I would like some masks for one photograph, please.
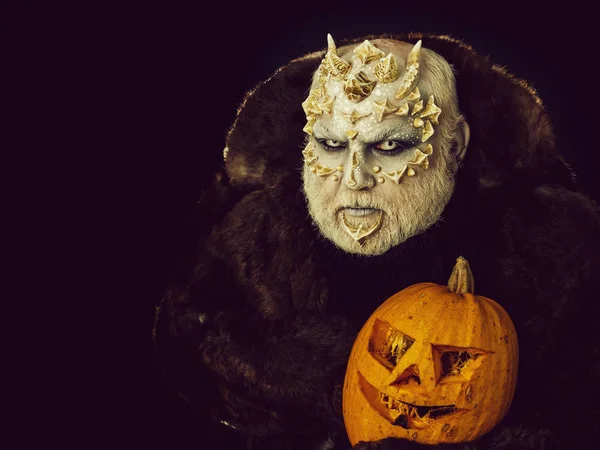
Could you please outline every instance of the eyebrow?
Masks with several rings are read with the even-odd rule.
[[[341,142],[345,142],[347,140],[347,136],[338,135],[338,134],[332,131],[324,125],[320,124],[319,124],[314,127],[313,132],[324,135],[324,137],[329,137],[334,138],[339,141]]]
[[[368,140],[362,140],[366,144],[372,144],[381,142],[387,139],[397,133],[401,131],[398,127],[394,127],[387,130],[381,131],[374,135],[372,139]],[[402,139],[394,139],[408,142],[411,140],[410,138],[406,139],[400,138]]]
[[[370,145],[384,141],[394,134],[404,131],[402,125],[396,125],[387,129],[376,133],[371,139],[367,140],[360,139],[365,145]],[[315,125],[314,131],[316,134],[323,135],[323,138],[331,138],[343,142],[347,142],[348,140],[347,136],[339,134],[331,130],[326,126],[322,124]],[[408,137],[393,139],[403,142],[409,143],[413,140],[412,131],[407,130]]]

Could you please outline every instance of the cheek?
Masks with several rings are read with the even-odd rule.
[[[348,151],[332,152],[325,151],[316,144],[314,152],[319,159],[318,161],[322,164],[330,167],[335,168],[346,163],[346,159],[348,158]]]
[[[303,175],[304,181],[304,189],[309,199],[313,204],[313,206],[321,206],[321,207],[330,205],[334,200],[342,183],[341,174],[338,173],[338,181],[334,181],[332,175],[324,179],[313,173],[307,168],[305,167]]]
[[[387,179],[383,184],[378,184],[376,187],[378,193],[390,203],[396,203],[403,198],[407,189],[406,183],[397,184]]]
[[[440,166],[445,166],[447,157],[443,157],[448,153],[448,145],[444,143],[439,132],[436,132],[432,140],[430,141],[433,147],[433,151],[429,158],[430,168],[436,168]]]
[[[318,190],[320,199],[324,206],[328,206],[334,202],[339,190],[342,182],[340,173],[337,181],[335,181],[330,177],[324,180],[323,180],[311,173],[310,175],[315,178],[312,182],[314,187]]]
[[[393,156],[379,156],[372,153],[367,160],[368,170],[372,171],[374,167],[378,166],[382,172],[393,172],[401,169],[406,167],[407,163],[412,157],[413,151],[407,151],[400,154]]]
[[[425,169],[417,169],[416,176],[408,177],[405,173],[398,184],[388,179],[382,184],[378,184],[375,189],[377,189],[380,196],[386,199],[386,202],[391,205],[396,209],[403,210],[410,205],[413,204],[415,199],[427,194],[429,189],[429,181]]]

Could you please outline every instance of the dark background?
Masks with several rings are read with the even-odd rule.
[[[78,251],[93,262],[74,261],[82,273],[78,300],[90,310],[85,317],[101,315],[101,331],[89,346],[73,336],[70,343],[74,353],[87,356],[86,369],[78,368],[81,379],[70,378],[65,389],[75,391],[75,411],[71,411],[72,426],[58,430],[88,448],[101,441],[143,448],[160,448],[186,419],[166,401],[152,365],[151,331],[154,305],[159,301],[179,254],[188,242],[187,220],[211,173],[220,167],[225,136],[245,93],[291,59],[325,47],[328,32],[338,41],[373,33],[434,32],[461,38],[492,60],[533,85],[545,103],[565,159],[576,172],[580,188],[598,201],[600,190],[595,171],[599,160],[595,144],[596,118],[596,25],[592,12],[561,2],[560,6],[530,5],[523,2],[482,2],[478,5],[454,2],[362,2],[333,0],[325,2],[215,2],[182,6],[166,3],[41,4],[20,2],[5,5],[1,11],[4,69],[15,81],[7,84],[17,100],[9,110],[13,119],[27,125],[15,126],[23,140],[14,148],[38,162],[33,166],[42,174],[51,166],[54,174],[42,190],[58,187],[85,230],[67,219]]]

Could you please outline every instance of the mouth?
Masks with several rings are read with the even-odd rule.
[[[408,429],[422,429],[432,425],[436,421],[443,418],[455,417],[464,413],[466,410],[458,408],[454,405],[422,406],[401,401],[379,391],[366,380],[362,374],[358,372],[359,383],[360,387],[368,402],[379,414],[393,425]]]
[[[377,212],[380,211],[379,209],[371,208],[346,207],[341,209],[343,211],[345,215],[353,217],[363,217],[368,216]]]

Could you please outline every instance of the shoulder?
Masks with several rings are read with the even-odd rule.
[[[597,242],[600,238],[600,211],[598,205],[590,198],[579,192],[571,190],[559,185],[541,185],[519,197],[506,211],[504,215],[504,224],[510,232],[521,234],[525,237],[536,241],[552,238],[568,239],[577,242],[589,240]]]
[[[523,268],[530,273],[534,282],[541,282],[543,278],[548,285],[559,284],[567,281],[574,286],[593,282],[600,274],[600,212],[597,204],[587,196],[558,185],[542,185],[524,194],[505,211],[500,224],[503,240],[505,258],[513,263],[518,260]]]

